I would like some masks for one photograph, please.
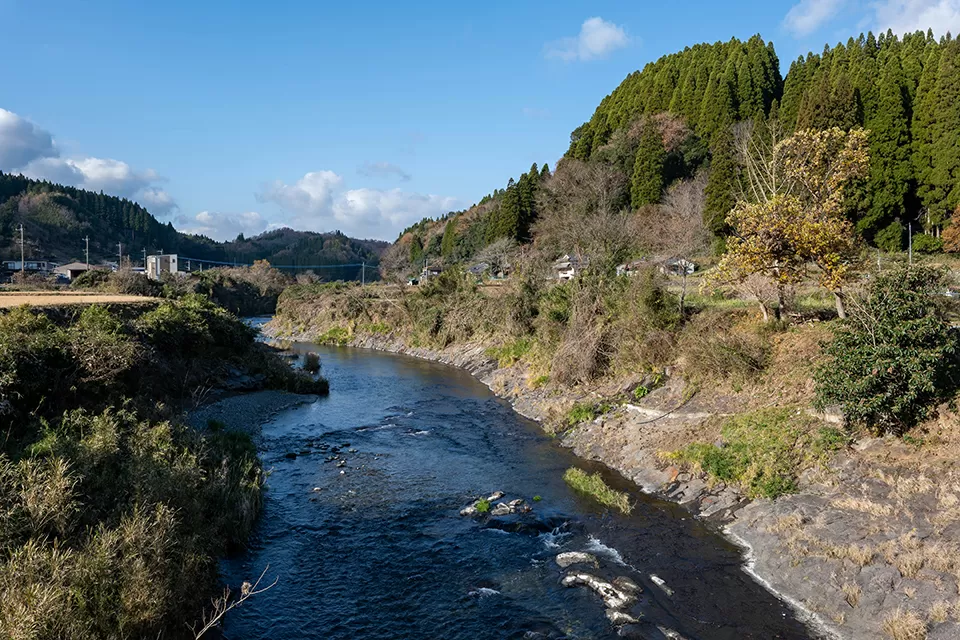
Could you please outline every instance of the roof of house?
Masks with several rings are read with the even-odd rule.
[[[94,267],[90,267],[85,263],[77,261],[62,265],[56,268],[57,271],[66,271],[70,270],[74,271],[81,270],[86,270]]]
[[[567,254],[563,254],[554,264],[554,269],[563,270],[571,268],[577,268],[584,267],[589,265],[589,259],[585,257],[581,258]]]

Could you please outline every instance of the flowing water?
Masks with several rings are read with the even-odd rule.
[[[745,574],[739,550],[674,505],[645,496],[617,474],[574,457],[464,371],[412,358],[357,349],[297,345],[294,349],[319,351],[331,388],[330,397],[284,412],[261,428],[260,442],[265,469],[270,470],[262,517],[247,552],[224,563],[224,578],[235,588],[270,565],[264,580],[277,585],[229,613],[223,633],[228,639],[389,639],[614,638],[620,633],[639,638],[738,639],[796,639],[812,637],[784,605]],[[636,604],[625,610],[643,622],[619,630],[607,620],[602,599],[586,587],[562,587],[559,580],[570,570],[587,571],[607,581],[625,575],[643,588]],[[629,516],[612,513],[566,486],[561,475],[571,465],[602,473],[610,485],[629,492],[636,505]],[[497,518],[460,516],[458,511],[478,496],[503,490],[506,499],[523,498],[534,507],[532,515]],[[574,567],[564,571],[553,560],[558,552],[586,550],[599,556],[600,568]]]

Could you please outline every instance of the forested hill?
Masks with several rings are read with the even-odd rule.
[[[746,42],[734,39],[724,43],[699,44],[674,54],[667,55],[645,66],[643,70],[632,73],[609,95],[603,99],[590,120],[573,131],[568,156],[583,160],[588,159],[609,141],[614,132],[626,128],[641,116],[668,112],[683,119],[696,135],[709,142],[714,132],[726,125],[767,114],[773,102],[781,98],[783,87],[778,58],[772,43],[765,43],[758,34]]]
[[[116,260],[119,242],[124,246],[124,253],[138,262],[144,248],[150,253],[162,251],[206,260],[246,263],[265,258],[275,264],[303,265],[368,263],[375,264],[388,243],[374,240],[355,240],[337,232],[323,234],[283,229],[268,232],[252,238],[239,237],[230,242],[217,242],[207,237],[180,233],[169,223],[161,223],[139,204],[126,199],[13,175],[0,173],[0,258],[20,258],[18,226],[23,223],[27,258],[63,261],[84,259],[84,237],[90,237],[90,261]]]
[[[890,252],[906,247],[908,223],[915,230],[915,250],[960,250],[960,241],[941,242],[941,231],[960,218],[960,44],[948,34],[941,39],[920,31],[899,37],[889,32],[878,35],[868,33],[795,60],[783,78],[774,45],[760,38],[696,45],[663,57],[628,75],[598,106],[589,120],[571,132],[569,148],[554,170],[533,168],[469,209],[408,227],[384,259],[401,272],[425,261],[489,260],[510,244],[533,242],[542,207],[556,209],[565,203],[545,201],[544,196],[582,194],[602,182],[617,199],[604,206],[635,211],[661,203],[682,184],[690,187],[691,202],[701,202],[703,222],[712,235],[721,240],[728,232],[726,217],[742,192],[743,158],[737,142],[749,139],[752,131],[781,139],[800,130],[852,129],[860,126],[868,131],[869,173],[849,186],[845,209],[864,242]]]

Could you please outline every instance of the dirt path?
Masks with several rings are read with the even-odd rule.
[[[25,304],[33,306],[55,306],[83,304],[143,303],[155,301],[155,298],[131,295],[73,292],[43,291],[28,292],[0,292],[0,308],[13,308]]]

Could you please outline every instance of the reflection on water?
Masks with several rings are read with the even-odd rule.
[[[603,470],[611,484],[630,492],[637,504],[631,516],[612,515],[567,488],[561,476],[570,465],[593,468],[557,445],[468,375],[454,368],[405,357],[356,349],[296,346],[320,352],[331,387],[330,397],[286,412],[262,428],[263,465],[271,471],[262,518],[248,552],[223,564],[226,581],[234,586],[270,565],[269,578],[279,577],[277,586],[229,614],[224,633],[230,639],[503,638],[618,638],[598,595],[587,589],[560,586],[564,573],[552,559],[561,551],[588,551],[599,557],[600,568],[586,570],[606,581],[623,575],[643,587],[636,604],[626,611],[642,622],[623,629],[639,638],[666,638],[670,629],[689,639],[806,638],[810,636],[782,605],[741,571],[739,552],[677,507],[643,496],[617,475]],[[478,496],[499,490],[534,505],[534,516],[517,525],[509,517],[493,523],[460,516],[459,510]]]

